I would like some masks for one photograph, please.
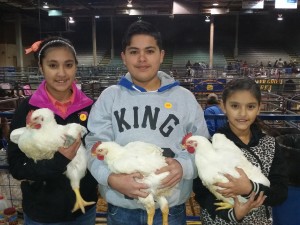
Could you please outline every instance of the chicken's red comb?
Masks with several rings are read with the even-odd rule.
[[[182,145],[185,145],[188,138],[190,138],[192,135],[191,131],[190,133],[186,134],[182,140]]]
[[[26,118],[26,124],[29,124],[31,120],[32,112],[33,114],[34,110],[30,110],[27,115]]]

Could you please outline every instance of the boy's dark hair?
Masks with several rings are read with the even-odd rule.
[[[160,32],[151,24],[150,23],[145,21],[140,20],[131,24],[125,33],[125,34],[122,40],[122,51],[125,52],[127,46],[129,46],[131,42],[132,37],[135,35],[143,34],[151,36],[155,39],[160,50],[162,50],[162,41]]]

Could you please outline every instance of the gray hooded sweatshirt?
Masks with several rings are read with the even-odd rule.
[[[130,142],[137,141],[142,141],[154,144],[164,149],[164,155],[168,157],[172,157],[180,163],[183,169],[183,178],[172,193],[167,199],[170,207],[184,203],[188,200],[192,190],[192,185],[193,179],[197,176],[197,172],[194,161],[194,156],[182,149],[181,144],[182,139],[187,133],[191,132],[195,135],[209,136],[205,120],[203,111],[192,93],[188,90],[180,86],[172,77],[161,71],[157,74],[161,82],[161,87],[156,91],[148,92],[143,88],[133,84],[129,72],[120,80],[118,84],[109,87],[103,91],[98,99],[93,106],[88,119],[88,128],[90,132],[85,139],[89,157],[88,167],[92,174],[98,182],[101,195],[107,202],[120,207],[134,209],[143,207],[136,199],[132,200],[127,198],[119,192],[111,188],[108,184],[108,177],[111,172],[108,168],[106,163],[91,156],[90,151],[93,145],[98,141],[114,141],[121,145],[125,145]]]

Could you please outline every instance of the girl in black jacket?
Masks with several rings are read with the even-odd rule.
[[[85,206],[85,215],[79,210],[72,213],[75,201],[75,194],[71,188],[70,181],[65,175],[66,167],[75,156],[80,143],[80,137],[78,140],[68,148],[59,148],[52,159],[42,160],[35,162],[29,158],[20,150],[16,144],[10,142],[8,150],[8,159],[10,172],[14,178],[21,180],[22,200],[22,204],[24,215],[24,225],[54,224],[73,225],[95,225],[96,205]],[[29,111],[39,108],[50,108],[55,114],[56,123],[63,125],[70,123],[78,123],[86,127],[87,125],[87,118],[91,108],[93,101],[77,88],[74,81],[78,64],[74,47],[68,40],[58,37],[53,37],[42,42],[39,48],[38,55],[39,68],[45,79],[32,96],[24,100],[15,112],[11,125],[11,130],[26,126],[26,116]],[[97,202],[97,183],[88,170],[86,174],[80,181],[80,192],[84,200],[88,202]]]
[[[219,188],[219,192],[226,197],[233,197],[237,195],[242,195],[249,198],[248,202],[241,204],[236,197],[233,209],[215,211],[217,207],[213,204],[217,201],[215,198],[202,184],[199,178],[195,180],[193,187],[196,199],[199,203],[201,207],[201,213],[200,217],[203,225],[228,225],[239,224],[248,225],[252,224],[267,225],[272,225],[272,206],[282,203],[287,198],[288,185],[288,181],[286,165],[284,157],[274,137],[263,133],[267,130],[261,128],[257,116],[260,111],[261,98],[260,87],[252,80],[247,78],[233,80],[227,84],[222,94],[223,108],[228,120],[228,125],[217,131],[224,134],[238,146],[249,161],[256,166],[260,168],[262,172],[270,181],[270,187],[251,181],[243,171],[242,169],[237,169],[240,174],[240,178],[236,178],[226,175],[229,181],[226,183],[215,183]]]

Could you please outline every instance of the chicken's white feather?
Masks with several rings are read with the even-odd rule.
[[[68,137],[75,141],[79,136],[83,137],[87,131],[86,128],[76,123],[72,123],[65,125],[58,125],[54,117],[54,113],[50,109],[44,108],[33,111],[29,119],[41,125],[38,129],[33,129],[28,125],[25,127],[19,128],[12,131],[10,136],[11,140],[19,146],[20,150],[26,154],[26,156],[36,161],[40,160],[51,159],[58,150],[61,147],[65,146],[66,140]],[[86,150],[81,143],[76,155],[68,165],[65,174],[69,179],[73,190],[79,188],[81,178],[86,174],[87,162]],[[80,206],[81,209],[84,213],[84,208]]]
[[[198,172],[198,174],[202,181],[203,185],[207,187],[210,191],[218,199],[233,205],[233,198],[226,198],[217,192],[216,191],[217,187],[212,184],[219,182],[228,182],[228,179],[222,174],[229,174],[234,177],[238,178],[240,176],[236,169],[236,167],[242,168],[252,181],[264,184],[264,185],[269,186],[270,184],[268,179],[262,174],[261,170],[248,161],[239,148],[223,134],[216,133],[212,139],[212,144],[207,138],[200,136],[193,136],[189,137],[186,141],[187,145],[190,142],[196,143],[195,154],[195,161]],[[238,196],[240,202],[245,202],[248,200],[242,196]]]
[[[135,181],[145,183],[149,186],[148,190],[150,194],[145,198],[139,198],[139,200],[144,206],[149,213],[153,209],[154,211],[155,201],[156,200],[163,212],[163,217],[166,220],[167,215],[168,203],[166,199],[166,196],[170,195],[173,188],[160,188],[161,182],[165,177],[169,175],[169,172],[166,172],[159,174],[154,173],[159,169],[168,165],[165,160],[162,149],[155,145],[139,141],[134,141],[136,142],[131,142],[124,146],[120,146],[120,145],[114,142],[105,142],[99,143],[101,144],[94,148],[93,152],[97,152],[103,156],[104,156],[104,160],[107,164],[109,169],[114,173],[122,173],[129,174],[137,172],[141,173],[145,177],[142,179],[138,179]],[[152,220],[148,213],[148,222]]]

